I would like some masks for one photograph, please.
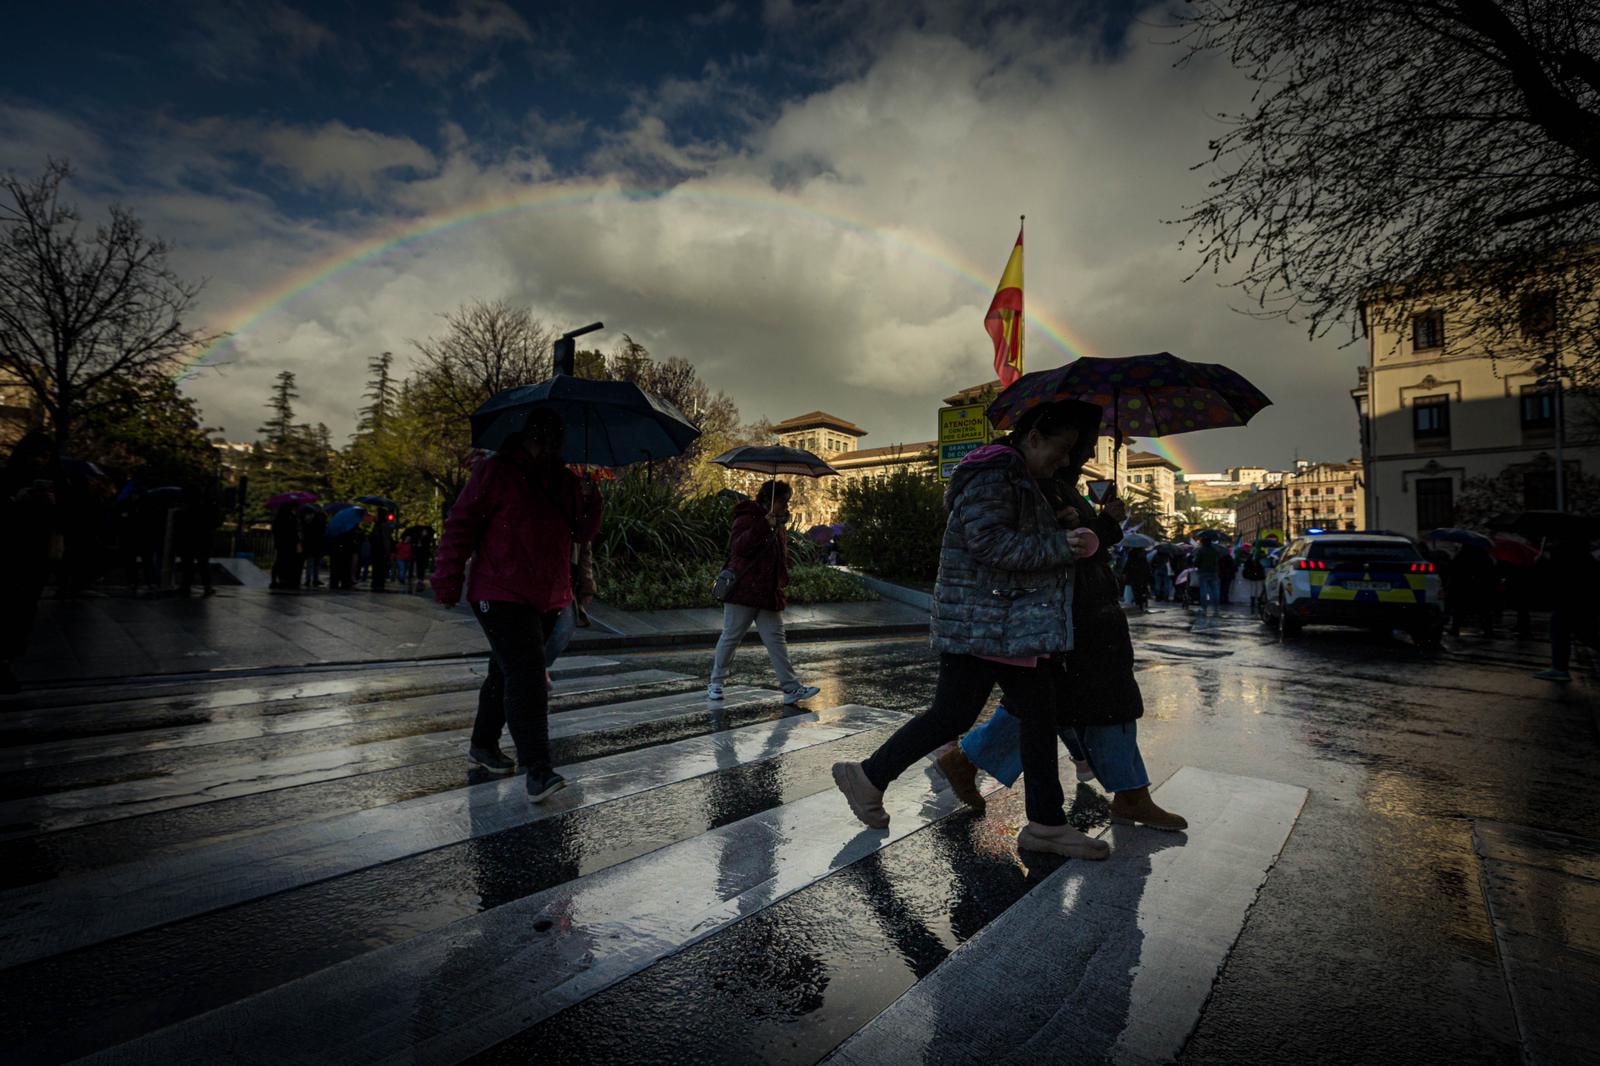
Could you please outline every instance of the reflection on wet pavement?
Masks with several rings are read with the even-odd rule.
[[[1108,863],[1075,865],[1015,851],[1021,792],[994,792],[987,818],[956,809],[936,778],[905,779],[890,837],[852,829],[828,779],[831,760],[860,758],[930,697],[934,662],[922,637],[794,643],[797,668],[824,690],[806,712],[781,706],[764,656],[740,656],[723,706],[703,701],[706,648],[613,653],[561,678],[552,723],[560,758],[579,781],[550,811],[531,811],[515,783],[468,776],[459,752],[480,662],[174,682],[145,695],[101,690],[93,706],[50,693],[0,721],[0,806],[16,838],[0,842],[5,964],[0,971],[0,1022],[25,1060],[56,1061],[102,1050],[214,1061],[223,1035],[256,1033],[263,1060],[387,1054],[421,1060],[816,1062],[841,1045],[859,1061],[897,1012],[917,1022],[893,1049],[944,1062],[969,1044],[984,1061],[1073,1049],[1074,1060],[1511,1062],[1542,1025],[1547,1049],[1570,1047],[1600,1010],[1541,1012],[1535,1006],[1581,998],[1600,920],[1578,882],[1592,882],[1600,819],[1593,718],[1583,685],[1561,693],[1528,678],[1548,649],[1538,643],[1465,639],[1432,656],[1388,635],[1327,630],[1285,642],[1243,616],[1196,632],[1181,611],[1132,618],[1147,709],[1139,734],[1147,765],[1166,790],[1209,774],[1308,789],[1297,823],[1267,875],[1273,818],[1262,809],[1219,828],[1200,793],[1170,803],[1192,820],[1182,838],[1117,827]],[[1019,1015],[1003,982],[964,972],[1018,973],[1037,961],[1061,989],[1034,1028],[988,1024]],[[1048,900],[1069,927],[1032,945],[998,948]],[[1105,795],[1079,787],[1074,822],[1104,827]],[[349,1031],[340,1045],[296,1043],[322,1026]],[[80,813],[112,819],[66,827]]]

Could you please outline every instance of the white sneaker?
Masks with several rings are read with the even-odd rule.
[[[821,692],[819,687],[802,685],[792,692],[786,692],[783,699],[784,705],[793,705],[816,696]]]
[[[708,685],[707,692],[707,700],[718,701],[723,699],[723,686],[721,683],[713,682]]]
[[[1095,773],[1090,764],[1087,760],[1074,760],[1077,780],[1085,783],[1093,781],[1096,777]]]

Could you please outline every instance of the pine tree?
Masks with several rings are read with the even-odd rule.
[[[386,351],[368,361],[368,366],[371,377],[368,387],[363,395],[371,402],[361,409],[356,434],[360,436],[379,433],[383,431],[397,400],[397,384],[391,374],[393,357],[391,352]]]
[[[290,441],[295,429],[293,401],[299,398],[294,373],[285,369],[278,374],[272,397],[266,405],[273,413],[271,419],[257,430],[263,437],[268,448],[283,448]]]

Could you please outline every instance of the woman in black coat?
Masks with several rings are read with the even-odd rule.
[[[1131,635],[1121,604],[1121,582],[1110,565],[1110,549],[1121,540],[1126,505],[1114,494],[1098,509],[1076,489],[1084,464],[1092,453],[1098,431],[1098,425],[1079,435],[1081,444],[1072,464],[1046,490],[1067,528],[1088,528],[1100,542],[1096,551],[1076,563],[1072,605],[1074,649],[1053,658],[1058,731],[1077,764],[1079,780],[1097,779],[1112,796],[1112,821],[1175,831],[1187,828],[1186,820],[1157,806],[1149,794],[1149,779],[1137,745],[1137,722],[1145,710],[1135,675]],[[958,796],[980,810],[984,802],[976,787],[976,771],[981,768],[1009,787],[1021,775],[1020,722],[1001,705],[992,717],[937,760]]]

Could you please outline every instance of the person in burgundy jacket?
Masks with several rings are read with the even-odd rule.
[[[445,521],[433,578],[436,601],[451,608],[463,597],[463,572],[472,560],[465,594],[490,643],[489,673],[482,686],[469,751],[469,762],[495,773],[513,773],[517,765],[499,750],[501,727],[509,727],[519,762],[527,768],[527,792],[534,801],[543,800],[566,783],[552,768],[548,737],[548,695],[545,683],[544,645],[561,611],[573,600],[570,564],[573,543],[591,540],[599,530],[602,506],[594,481],[577,477],[560,460],[564,428],[557,413],[539,409],[530,418],[527,431],[478,464]]]
[[[787,529],[792,488],[783,482],[769,481],[762,486],[755,501],[745,500],[735,505],[728,566],[737,576],[725,598],[723,629],[715,653],[708,691],[709,700],[723,699],[723,686],[735,651],[753,622],[771,658],[786,704],[794,704],[818,694],[818,688],[802,684],[795,676],[788,655],[782,613],[787,604],[785,592],[789,579]]]

